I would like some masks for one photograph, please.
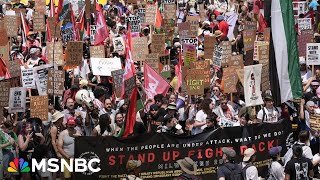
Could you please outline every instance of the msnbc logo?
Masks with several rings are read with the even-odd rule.
[[[26,162],[23,158],[17,159],[19,158],[15,158],[14,161],[10,162],[9,165],[11,167],[8,167],[8,172],[12,173],[16,173],[19,172],[19,168],[20,170],[20,172],[30,172],[30,168],[28,166],[28,162]]]

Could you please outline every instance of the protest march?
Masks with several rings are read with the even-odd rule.
[[[18,0],[0,0],[0,180],[95,180],[99,179],[122,180],[160,179],[180,180],[297,180],[320,179],[320,6],[318,0]]]

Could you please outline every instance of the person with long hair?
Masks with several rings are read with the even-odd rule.
[[[104,114],[99,117],[99,125],[98,125],[94,128],[92,132],[92,136],[112,136],[113,134],[113,133],[112,129],[110,125],[111,123],[111,119],[109,115],[108,114]]]
[[[197,113],[195,118],[195,122],[193,126],[194,126],[193,130],[193,134],[198,134],[202,132],[205,127],[206,123],[206,118],[211,115],[212,115],[212,111],[214,108],[214,104],[212,100],[213,99],[205,99],[201,102],[200,106],[200,110]]]

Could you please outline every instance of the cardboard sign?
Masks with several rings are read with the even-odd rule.
[[[105,58],[105,50],[104,45],[99,45],[101,46],[90,46],[90,58]]]
[[[122,66],[120,58],[91,58],[91,62],[90,60],[93,75],[107,76],[111,76],[111,73],[112,71],[122,69]]]
[[[145,15],[146,9],[144,8],[139,8],[137,13],[140,18],[140,23],[144,23],[145,21]]]
[[[8,82],[0,82],[0,108],[1,110],[5,107],[9,106],[9,97],[10,83]]]
[[[257,22],[253,21],[245,21],[244,24],[244,30],[252,30],[256,31],[257,29]]]
[[[230,41],[224,41],[219,44],[219,45],[222,49],[222,53],[223,51],[222,56],[221,65],[222,67],[226,67],[227,66],[229,61],[230,61],[232,53],[232,46]]]
[[[202,22],[206,20],[205,10],[204,6],[204,2],[203,4],[199,4],[199,11],[200,21]]]
[[[15,88],[10,88],[10,92],[9,99],[10,99],[9,104],[9,113],[24,112],[25,112],[26,100],[26,88],[20,87],[13,87]]]
[[[241,54],[239,55],[231,56],[231,58],[229,62],[228,61],[228,66],[230,67],[235,66],[233,67],[238,67],[243,68],[243,55]]]
[[[223,73],[224,89],[224,93],[232,93],[237,92],[236,86],[238,81],[238,77],[236,72],[235,69],[237,68],[233,67],[227,67],[229,68],[225,68]]]
[[[96,29],[96,25],[90,25],[90,40],[91,44],[94,44],[95,40]]]
[[[210,75],[211,74],[210,71],[210,61],[206,60],[198,61],[192,62],[190,68],[188,69],[193,69],[193,73],[200,75],[198,74],[204,75],[204,87],[210,87],[211,80]]]
[[[199,95],[204,93],[204,74],[199,74],[194,71],[198,71],[200,70],[187,69],[187,73],[186,80],[187,91],[188,95]]]
[[[7,64],[9,60],[9,44],[7,43],[6,45],[2,46],[0,46],[0,58]]]
[[[152,35],[151,52],[154,53],[160,53],[158,54],[163,55],[165,51],[165,34],[152,34]]]
[[[306,47],[307,43],[311,43],[313,42],[314,32],[312,29],[307,29],[309,30],[302,30],[300,35],[296,38],[298,38],[298,47],[299,57],[302,56],[306,56]]]
[[[122,91],[123,82],[123,78],[124,70],[122,69],[118,69],[120,70],[116,70],[111,72],[113,79],[113,86],[115,91],[116,97],[121,97]]]
[[[46,30],[45,21],[45,17],[44,15],[37,12],[34,12],[33,15],[33,31],[38,32],[45,32]]]
[[[271,32],[270,28],[265,28],[263,33],[264,39],[264,41],[270,42],[270,30]]]
[[[320,44],[318,43],[307,43],[307,49],[306,64],[309,65],[320,65]]]
[[[156,17],[157,5],[155,5],[147,4],[146,7],[145,19],[145,23],[151,25],[155,25]]]
[[[165,66],[166,65],[170,65],[170,59],[169,55],[164,55],[160,56],[159,54],[159,60],[161,64]],[[160,71],[163,71],[163,69],[160,69]]]
[[[269,64],[263,64],[262,68],[261,77],[261,87],[262,92],[266,92],[265,91],[270,89],[269,71]]]
[[[189,66],[191,63],[196,61],[197,59],[197,51],[195,46],[191,44],[186,44],[182,45],[184,46],[183,50],[184,49],[183,53],[184,55],[184,66]]]
[[[10,37],[16,37],[17,35],[18,29],[17,16],[6,16],[4,17],[5,23],[5,27],[7,31],[7,36]]]
[[[61,40],[56,42],[47,42],[47,58],[50,64],[56,63],[58,66],[63,66],[64,64],[63,47]]]
[[[263,46],[269,46],[269,42],[265,41],[255,41],[254,44],[254,49],[253,60],[258,61],[259,61],[259,57],[260,57],[259,53],[259,49],[262,49],[258,47]]]
[[[41,66],[35,67],[33,68],[33,72],[37,88],[38,92],[40,96],[47,95],[47,90],[48,72],[48,67],[49,69],[51,65],[43,65]]]
[[[200,16],[187,16],[186,21],[187,22],[191,23],[190,24],[190,33],[192,37],[197,37],[198,35],[199,18],[199,17]]]
[[[28,88],[34,88],[35,86],[35,82],[34,77],[33,70],[32,68],[26,69],[22,66],[21,67],[21,76],[22,86]]]
[[[244,61],[245,66],[253,65],[254,61],[253,60],[253,56],[254,50],[250,50],[246,52],[245,59],[245,63]]]
[[[198,39],[196,38],[185,38],[181,39],[181,44],[183,49],[184,44],[191,44],[197,48],[198,46]]]
[[[48,96],[31,96],[30,99],[30,117],[36,118],[40,118],[43,121],[47,121],[48,119]]]
[[[320,115],[316,114],[314,114],[310,116],[310,128],[315,131],[320,131]]]
[[[125,53],[125,44],[123,38],[124,37],[119,37],[111,39],[113,40],[114,51],[119,53],[120,55],[124,55]]]
[[[67,44],[66,61],[66,66],[78,66],[82,63],[83,49],[83,42],[79,41],[69,41]]]
[[[124,81],[125,91],[125,97],[128,98],[129,98],[132,93],[133,90],[136,86],[136,77],[134,76]]]
[[[49,26],[49,28],[50,34],[52,38],[59,38],[61,37],[60,32],[61,28],[60,27],[61,24],[60,23],[56,24],[56,18],[54,17],[47,17],[47,22]]]
[[[179,34],[179,38],[183,39],[184,38],[190,38],[192,36],[191,31],[191,24],[187,22],[182,22],[184,23],[179,23],[178,26]]]
[[[175,29],[176,24],[176,20],[172,19],[163,19],[162,21],[161,28],[160,32],[163,33],[165,33],[166,37],[165,35],[165,40],[168,45],[170,46],[174,45],[172,43],[173,36]]]
[[[46,12],[46,1],[42,0],[35,0],[35,11],[41,13],[41,14],[45,14]]]
[[[128,0],[127,3],[130,4],[137,4],[137,0]]]
[[[221,66],[223,51],[222,47],[218,46],[215,46],[215,48],[213,56],[213,65],[218,66],[216,67],[221,67]]]
[[[244,69],[236,69],[236,72],[240,81],[243,86],[244,83]]]
[[[269,44],[264,44],[266,45],[258,46],[258,59],[260,64],[268,64],[269,60]]]
[[[254,30],[245,30],[244,32],[243,30],[243,35],[244,51],[246,51],[253,50],[254,48],[254,44],[256,37],[256,31]]]
[[[128,19],[127,20],[130,25],[131,32],[140,32],[140,28],[141,24],[140,17],[138,16],[130,16],[126,18]]]
[[[5,22],[4,21],[0,21],[0,35],[1,33],[0,40],[0,46],[4,46],[8,44],[8,37],[7,30],[5,26]]]
[[[151,53],[147,55],[146,54],[146,58],[145,63],[146,63],[153,69],[158,73],[160,73],[159,66],[159,54],[157,53]]]
[[[85,18],[87,19],[91,19],[91,11],[89,10],[91,10],[90,6],[91,8],[91,0],[85,0]]]
[[[164,19],[176,19],[176,4],[164,4],[164,12],[166,12],[162,15],[164,15]]]
[[[131,45],[132,50],[131,48],[132,57],[133,61],[144,61],[147,54],[149,54],[147,37],[134,37],[136,38],[132,38]]]
[[[65,75],[64,71],[60,70],[57,70],[49,69],[48,78],[47,88],[47,92],[49,95],[62,96],[63,96],[64,88]]]
[[[213,36],[204,36],[204,58],[207,59],[212,59],[213,57],[214,50],[216,42],[216,38]]]
[[[10,76],[13,77],[20,77],[21,73],[20,65],[20,61],[16,60],[12,60],[11,62],[10,60],[7,64],[7,66],[10,72]]]
[[[297,21],[298,26],[298,30],[299,34],[300,34],[302,30],[311,29],[312,29],[312,24],[311,20],[312,22],[311,18],[298,18]]]

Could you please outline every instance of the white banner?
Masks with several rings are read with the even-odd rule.
[[[247,107],[250,106],[254,106],[263,104],[260,87],[261,83],[261,78],[262,64],[256,64],[258,65],[244,66],[244,86],[245,92],[244,90],[245,96],[245,102]]]
[[[23,66],[21,66],[21,74],[22,86],[28,88],[35,88],[35,83],[33,71],[33,68],[24,69],[26,68]]]
[[[110,76],[111,76],[111,71],[113,71],[117,70],[122,69],[122,66],[120,58],[91,58],[91,66],[93,74],[93,75]]]
[[[48,68],[52,67],[52,65],[44,65],[37,67],[33,68],[34,79],[35,79],[36,84],[39,95],[40,96],[48,95],[47,94],[47,90],[48,72]]]
[[[320,44],[318,43],[307,43],[306,56],[306,64],[309,65],[320,65]]]
[[[9,103],[9,113],[24,112],[25,112],[26,100],[26,88],[22,87],[13,87],[15,88],[10,88]]]

